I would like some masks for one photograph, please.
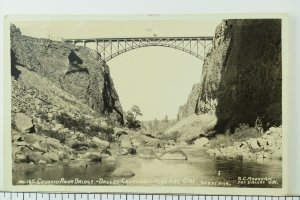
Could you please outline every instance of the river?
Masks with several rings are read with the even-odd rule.
[[[137,156],[121,156],[117,158],[117,162],[113,164],[109,163],[101,163],[89,164],[87,168],[83,167],[52,166],[43,168],[37,167],[30,170],[18,170],[14,172],[14,184],[20,183],[20,180],[62,180],[60,179],[71,180],[77,178],[76,184],[83,184],[84,180],[89,181],[94,180],[88,184],[99,185],[111,184],[120,185],[124,184],[129,185],[171,185],[202,186],[237,187],[281,187],[282,181],[282,162],[278,160],[248,161],[238,160],[227,160],[214,158],[201,154],[203,155],[190,156],[188,160],[170,160],[148,159],[140,158]],[[110,176],[111,172],[116,168],[121,166],[130,169],[136,174],[133,177],[124,179]],[[117,180],[113,184],[112,180]]]

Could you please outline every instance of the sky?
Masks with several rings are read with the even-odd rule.
[[[203,62],[190,54],[172,48],[160,47],[146,47],[129,51],[118,56],[107,62],[116,89],[119,95],[120,101],[124,111],[129,110],[132,105],[138,105],[143,113],[141,120],[163,119],[167,114],[169,119],[175,119],[180,105],[182,105],[186,102],[193,85],[200,82]],[[110,20],[85,20],[81,19],[71,20],[58,20],[54,21],[44,20],[40,20],[29,21],[25,20],[12,22],[21,29],[21,34],[41,38],[48,38],[56,40],[60,40],[63,38],[90,38],[113,37],[144,37],[156,35],[164,37],[185,36],[189,37],[196,36],[214,36],[214,32],[217,25],[221,23],[221,19],[200,19],[194,18],[184,19],[180,18],[174,19],[143,19],[139,18],[129,19],[119,19]]]

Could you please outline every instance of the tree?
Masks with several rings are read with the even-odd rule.
[[[163,121],[164,123],[168,123],[168,116],[166,114],[165,117]]]
[[[150,120],[149,125],[149,130],[153,130],[153,124]]]
[[[155,118],[153,124],[154,128],[158,128],[159,124],[159,120],[158,122],[157,118]]]
[[[131,107],[131,113],[132,111],[135,115],[134,118],[136,121],[137,116],[142,116],[142,114],[139,107],[140,106],[134,105]]]
[[[125,126],[129,128],[130,129],[140,129],[141,127],[141,123],[138,119],[137,121],[137,116],[142,116],[142,114],[139,107],[135,105],[133,106],[132,106],[130,110],[125,113],[125,118],[126,122]]]

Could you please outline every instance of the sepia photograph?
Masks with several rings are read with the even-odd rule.
[[[5,152],[9,160],[7,171],[12,186],[55,186],[60,187],[77,186],[116,187],[135,186],[216,188],[275,188],[282,189],[284,180],[285,138],[283,114],[283,58],[283,19],[279,16],[266,18],[213,16],[197,17],[176,15],[171,17],[146,16],[89,18],[79,17],[63,19],[53,18],[13,18],[9,20],[7,30],[10,39],[5,50],[9,53],[10,73],[9,79],[10,119],[11,123],[5,142],[9,150]]]

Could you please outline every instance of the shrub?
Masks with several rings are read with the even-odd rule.
[[[138,120],[137,119],[138,116],[142,116],[142,114],[140,110],[139,106],[135,105],[133,105],[130,110],[125,113],[125,119],[126,121],[125,126],[129,128],[130,129],[137,130],[135,129],[140,129],[142,126],[140,121]]]
[[[40,130],[39,133],[40,134],[53,138],[57,139],[58,140],[62,143],[65,143],[66,141],[67,136],[66,133],[60,133],[56,131],[48,130]]]
[[[265,130],[273,126],[280,126],[282,123],[282,104],[280,103],[275,103],[271,105],[266,109],[266,110],[265,114],[262,119],[263,123],[264,129]]]
[[[65,127],[69,129],[74,131],[78,131],[83,133],[87,135],[92,137],[94,136],[98,136],[99,134],[98,135],[99,132],[104,133],[111,135],[114,133],[113,129],[110,127],[105,128],[103,127],[88,123],[84,117],[79,117],[78,119],[74,119],[67,114],[66,113],[62,113],[56,117],[56,120],[60,123]]]
[[[242,142],[246,141],[251,138],[257,138],[261,137],[261,133],[255,128],[251,127],[250,128],[248,124],[239,124],[241,125],[237,128],[236,128],[234,132],[229,134],[219,134],[210,140],[211,147],[217,148],[215,147],[224,147],[233,145],[234,142]]]

